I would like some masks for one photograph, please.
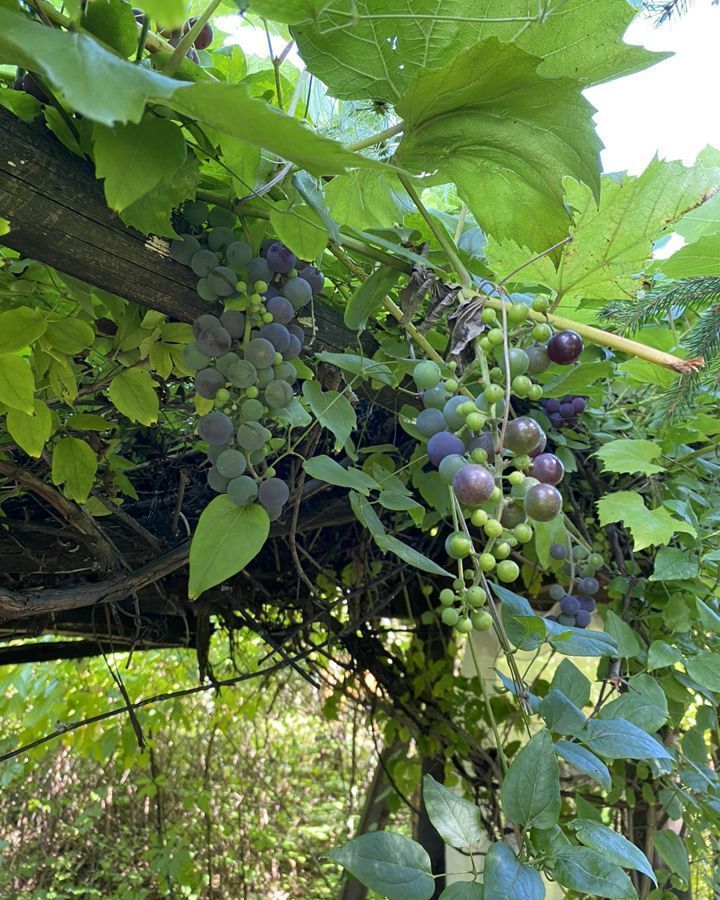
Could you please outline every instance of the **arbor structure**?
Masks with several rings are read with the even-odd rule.
[[[0,663],[69,658],[128,649],[195,647],[201,692],[290,667],[330,693],[334,712],[358,707],[385,741],[358,838],[327,853],[358,880],[344,888],[346,900],[370,889],[390,899],[544,897],[547,878],[582,897],[713,895],[718,815],[716,694],[720,692],[717,597],[715,314],[720,156],[708,149],[691,168],[655,160],[640,177],[602,178],[586,87],[652,65],[657,56],[621,41],[634,9],[624,1],[558,4],[391,3],[256,1],[238,11],[212,3],[196,17],[167,2],[137,12],[121,0],[98,0],[62,11],[44,0],[0,6],[0,214],[3,218],[0,328],[1,496],[3,512]],[[233,13],[289,43],[265,68],[220,41],[216,13]],[[212,642],[227,633],[231,646],[253,631],[268,647],[248,670],[232,675],[211,665]],[[397,801],[421,777],[415,841],[387,831],[378,798],[389,787]],[[461,884],[445,884],[442,842],[465,851],[489,847]],[[168,696],[131,697],[117,676],[124,703],[106,715],[127,716],[143,752],[143,710]],[[495,679],[482,658],[459,671],[456,655],[487,631],[483,652],[497,653]],[[677,228],[690,243],[667,261],[653,260],[653,243]],[[84,720],[64,724],[38,744],[84,728]],[[302,72],[284,61],[293,43],[305,63]]]

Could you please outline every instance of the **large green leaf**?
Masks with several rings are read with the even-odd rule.
[[[29,307],[19,307],[0,313],[0,353],[13,353],[30,345],[45,333],[47,326],[47,319],[36,310]]]
[[[171,212],[183,201],[194,198],[198,184],[200,173],[199,161],[194,156],[187,158],[184,164],[169,177],[165,175],[155,187],[135,202],[120,212],[120,217],[125,224],[135,228],[142,233],[173,237],[177,235],[171,223]]]
[[[501,800],[504,813],[512,821],[528,827],[549,828],[558,821],[560,810],[560,788],[558,763],[550,733],[544,729],[532,737],[512,761],[501,788]]]
[[[656,878],[649,860],[641,850],[613,829],[593,820],[585,819],[575,819],[570,824],[582,844],[601,853],[611,862],[622,867],[635,869],[645,874],[657,884]]]
[[[52,433],[52,415],[47,405],[41,399],[35,399],[33,413],[28,413],[15,409],[8,410],[6,418],[7,430],[15,442],[31,457],[39,458],[46,443]]]
[[[620,867],[598,852],[589,848],[572,846],[564,849],[557,855],[553,869],[553,873],[558,882],[563,886],[592,897],[613,898],[617,900],[635,900],[637,894],[630,880]]]
[[[330,4],[317,0],[257,0],[271,17],[296,24],[292,30],[308,69],[330,87],[334,96],[350,99],[377,98],[394,102],[418,70],[440,68],[452,54],[490,36],[515,44],[543,59],[542,74],[570,76],[583,86],[632,72],[664,57],[624,43],[621,35],[634,16],[633,7],[624,0],[570,0],[545,10],[540,22],[537,7],[526,0],[339,0]]]
[[[659,854],[673,872],[680,876],[687,886],[690,882],[690,874],[688,852],[681,838],[675,832],[666,829],[655,832],[655,846]]]
[[[186,143],[180,128],[173,122],[148,115],[138,124],[117,125],[111,128],[97,123],[93,130],[94,152],[97,176],[104,179],[105,196],[109,207],[117,211],[122,211],[153,189],[166,177],[172,177],[186,160]]]
[[[125,370],[113,378],[110,383],[108,391],[110,398],[117,409],[131,420],[145,425],[149,425],[157,421],[159,410],[159,404],[155,383],[152,379],[148,370],[143,368],[133,368]]]
[[[35,388],[35,381],[32,369],[25,358],[11,354],[0,354],[0,403],[4,403],[7,407],[31,414],[34,408],[33,403]]]
[[[428,900],[433,896],[434,890],[430,858],[422,846],[406,837],[392,832],[378,832],[361,835],[343,846],[332,850],[328,854],[328,858],[342,866],[367,887],[390,900]]]
[[[94,0],[84,8],[81,21],[82,28],[94,35],[106,45],[118,51],[121,56],[127,57],[134,53],[138,44],[138,29],[131,5],[123,0]]]
[[[205,591],[240,572],[261,550],[269,533],[269,519],[265,510],[257,504],[238,507],[225,495],[214,498],[201,514],[191,545],[188,595],[190,599],[196,599]]]
[[[304,381],[302,390],[304,397],[309,404],[313,413],[321,424],[332,432],[336,439],[336,449],[342,449],[356,426],[356,414],[346,396],[336,391],[323,391],[317,381]]]
[[[580,745],[569,741],[561,740],[556,743],[556,749],[560,757],[579,771],[593,779],[605,790],[610,791],[612,784],[612,779],[608,768],[600,759],[588,750]]]
[[[646,507],[641,495],[634,491],[619,491],[602,497],[597,503],[600,524],[604,526],[621,520],[633,535],[635,551],[644,549],[649,546],[667,544],[676,532],[684,532],[695,536],[696,532],[692,525],[673,516],[667,508],[661,506],[651,510]]]
[[[484,890],[483,885],[476,882],[455,882],[447,887],[440,896],[439,900],[484,900]]]
[[[303,467],[306,473],[310,476],[326,483],[352,489],[364,494],[372,490],[378,490],[379,486],[376,480],[362,470],[350,467],[345,467],[327,455],[321,455],[305,461]]]
[[[644,673],[629,678],[628,689],[621,696],[602,707],[599,713],[600,719],[618,718],[625,719],[643,730],[652,733],[658,731],[666,722],[669,714],[667,700],[664,691],[654,678]]]
[[[586,733],[583,737],[584,742],[595,752],[608,759],[672,759],[671,755],[659,741],[635,725],[619,717],[606,720],[595,719],[588,722]]]
[[[410,545],[402,541],[393,535],[382,533],[374,534],[375,543],[385,552],[391,552],[413,567],[431,574],[440,575],[451,578],[451,573]]]
[[[560,662],[554,673],[550,688],[561,692],[579,708],[583,707],[589,702],[591,691],[591,684],[587,677],[567,658]]]
[[[344,175],[335,177],[325,188],[325,196],[331,213],[337,221],[354,228],[365,230],[372,228],[385,228],[396,223],[402,222],[404,216],[414,209],[406,192],[400,183],[396,174],[390,169],[379,171],[359,169]]]
[[[720,233],[720,190],[698,207],[685,215],[674,227],[674,231],[680,234],[689,243],[693,242],[703,235]]]
[[[362,283],[349,300],[345,308],[344,321],[347,327],[357,331],[365,329],[369,317],[381,308],[387,294],[398,282],[400,275],[397,269],[386,266],[381,266],[374,271],[367,280]]]
[[[320,256],[327,245],[329,234],[323,223],[315,211],[305,204],[293,204],[288,201],[280,201],[273,206],[270,215],[270,223],[277,237],[299,257],[311,261]]]
[[[512,849],[508,844],[496,842],[491,845],[486,856],[484,872],[484,900],[542,900],[545,896],[545,889],[540,872],[528,865],[519,863]]]
[[[462,198],[467,202],[479,225],[500,240],[508,238],[537,251],[545,249],[568,233],[570,222],[563,200],[563,177],[569,174],[590,186],[590,193],[599,191],[599,152],[601,145],[592,125],[592,109],[572,79],[545,77],[537,73],[538,59],[515,47],[490,39],[462,51],[440,69],[419,72],[397,103],[397,112],[405,120],[405,130],[397,152],[398,162],[408,168],[425,171],[432,159],[435,179],[455,183]]]
[[[603,468],[605,472],[654,474],[664,471],[664,466],[651,462],[661,456],[661,449],[655,442],[642,439],[616,439],[605,444],[594,454],[603,462]]]
[[[720,655],[716,652],[707,650],[697,653],[695,656],[689,657],[685,660],[685,666],[688,673],[692,679],[702,686],[714,692],[720,693]]]
[[[487,832],[482,820],[481,812],[476,804],[459,796],[452,790],[445,787],[428,774],[423,778],[423,800],[429,819],[437,830],[445,843],[458,848],[469,848],[484,838]]]
[[[91,490],[98,463],[96,455],[90,446],[83,440],[72,437],[63,437],[54,444],[52,458],[52,482],[58,485],[64,485],[64,491],[67,497],[82,503],[86,500]]]
[[[539,707],[539,713],[545,721],[550,731],[562,735],[576,735],[584,728],[586,721],[585,717],[579,708],[573,703],[559,690],[553,689],[542,700]]]
[[[695,241],[684,246],[669,258],[658,263],[657,267],[669,278],[680,278],[694,276],[714,276],[720,274],[720,233],[711,233],[702,235]]]

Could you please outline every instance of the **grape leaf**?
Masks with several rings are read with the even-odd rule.
[[[651,462],[662,454],[660,448],[654,441],[635,439],[616,439],[605,444],[594,454],[603,462],[603,467],[605,472],[655,474],[664,471],[664,466]]]
[[[303,395],[309,404],[313,413],[321,424],[332,432],[337,440],[335,446],[337,450],[342,449],[356,426],[356,414],[348,400],[344,395],[336,391],[323,391],[320,385],[314,381],[304,381],[302,389]]]
[[[200,175],[199,161],[193,157],[188,157],[182,166],[169,177],[165,174],[159,183],[152,189],[120,212],[120,217],[125,224],[135,228],[142,233],[171,237],[178,236],[171,223],[171,213],[180,203],[189,199],[194,199]]]
[[[681,248],[666,260],[658,261],[657,267],[667,278],[676,278],[720,275],[720,233],[703,234],[695,241]]]
[[[684,663],[688,674],[694,681],[713,692],[720,693],[720,656],[715,652],[706,650],[686,659]]]
[[[138,30],[132,7],[123,0],[95,0],[84,8],[81,20],[82,28],[96,36],[100,41],[118,51],[120,55],[127,58],[136,50],[138,42]]]
[[[400,98],[395,108],[406,124],[396,156],[402,166],[424,172],[428,159],[434,160],[434,181],[454,181],[462,199],[467,202],[479,225],[500,240],[508,236],[534,250],[544,250],[567,234],[570,223],[563,201],[563,176],[569,174],[590,186],[590,192],[599,192],[599,141],[592,124],[592,110],[572,79],[542,77],[537,71],[538,60],[513,45],[503,44],[492,38],[460,52],[440,69],[419,72]]]
[[[32,344],[45,333],[47,326],[47,319],[36,310],[29,307],[20,307],[0,313],[0,353],[12,353],[20,350]]]
[[[329,235],[327,230],[315,211],[305,204],[291,203],[287,201],[279,201],[273,207],[270,214],[270,221],[276,236],[300,258],[312,261],[322,254],[327,244]]]
[[[350,468],[345,468],[332,458],[325,455],[321,455],[307,460],[303,464],[303,468],[309,476],[333,485],[349,488],[366,495],[370,490],[380,489],[378,483],[370,476],[360,469]]]
[[[649,581],[687,581],[697,577],[699,573],[699,563],[697,559],[690,555],[688,551],[678,548],[662,547],[656,555],[653,573],[650,577]]]
[[[336,176],[325,188],[325,196],[331,213],[336,220],[357,229],[384,228],[392,224],[402,222],[405,215],[413,210],[410,199],[394,172],[390,169],[379,171],[364,169],[357,169],[345,175]]]
[[[684,532],[696,536],[696,532],[692,525],[675,517],[663,506],[651,510],[646,507],[640,494],[634,491],[619,491],[601,498],[597,503],[600,524],[604,526],[622,520],[633,536],[635,550],[640,550],[652,545],[667,544],[675,532]]]
[[[391,552],[410,565],[422,571],[451,578],[451,573],[417,550],[394,536],[386,533],[373,534],[375,542],[380,549],[386,552]]]

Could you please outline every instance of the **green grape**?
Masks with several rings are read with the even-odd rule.
[[[230,500],[238,506],[245,506],[250,504],[257,498],[258,492],[258,485],[250,476],[242,475],[231,480],[227,486],[227,493]]]
[[[496,565],[496,558],[490,553],[481,553],[479,560],[479,565],[481,570],[486,573],[492,572]]]
[[[520,375],[513,378],[511,386],[515,395],[521,398],[528,397],[533,385],[532,381],[526,375]]]
[[[489,630],[492,626],[493,622],[490,613],[485,610],[481,610],[473,614],[471,618],[472,626],[474,630],[481,632]]]
[[[441,371],[438,365],[432,360],[424,360],[417,363],[413,370],[412,377],[419,390],[427,390],[436,386],[440,380],[441,376]]]
[[[488,513],[481,509],[474,509],[471,514],[471,523],[477,527],[481,527],[485,525],[489,518]]]
[[[544,343],[552,336],[552,330],[550,326],[544,323],[538,323],[533,329],[532,336],[534,340]]]
[[[519,576],[520,572],[519,567],[514,561],[506,559],[499,563],[497,569],[497,576],[500,581],[507,583],[515,581]]]
[[[498,328],[494,328],[489,330],[486,336],[491,346],[500,346],[503,342],[503,333],[502,329]]]
[[[224,477],[230,480],[240,476],[245,473],[247,466],[247,461],[245,456],[241,451],[234,449],[227,449],[220,454],[215,465],[219,473]]]
[[[504,389],[499,385],[495,384],[491,384],[484,387],[483,395],[488,404],[495,404],[504,398]]]
[[[508,308],[507,313],[508,322],[513,325],[517,325],[523,323],[528,317],[530,310],[528,306],[521,302],[517,302]]]
[[[451,627],[456,625],[460,617],[458,611],[451,607],[448,607],[443,609],[441,616],[442,622],[446,625]]]
[[[481,586],[474,586],[467,589],[465,596],[469,604],[473,607],[477,608],[485,604],[487,597],[486,591]]]
[[[460,618],[455,626],[455,630],[459,633],[465,635],[469,634],[472,630],[472,621],[468,618]]]
[[[442,606],[447,607],[452,606],[455,602],[456,596],[452,590],[448,588],[444,588],[446,589],[441,590],[439,595],[439,599]]]
[[[490,307],[483,307],[481,314],[481,319],[484,324],[491,325],[495,324],[498,320],[498,318],[496,310]]]
[[[472,550],[472,544],[469,538],[461,532],[453,532],[447,538],[445,544],[445,549],[449,556],[454,559],[462,559],[469,555]]]
[[[500,521],[494,518],[491,518],[484,524],[483,529],[488,538],[498,538],[502,535],[504,528]]]

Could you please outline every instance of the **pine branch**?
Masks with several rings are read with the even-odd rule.
[[[634,331],[660,318],[664,318],[672,311],[676,310],[681,314],[691,311],[698,311],[708,304],[720,302],[720,277],[695,277],[683,279],[673,283],[671,287],[659,287],[648,292],[644,297],[618,300],[604,308],[601,314],[604,318],[621,326],[624,331]]]

